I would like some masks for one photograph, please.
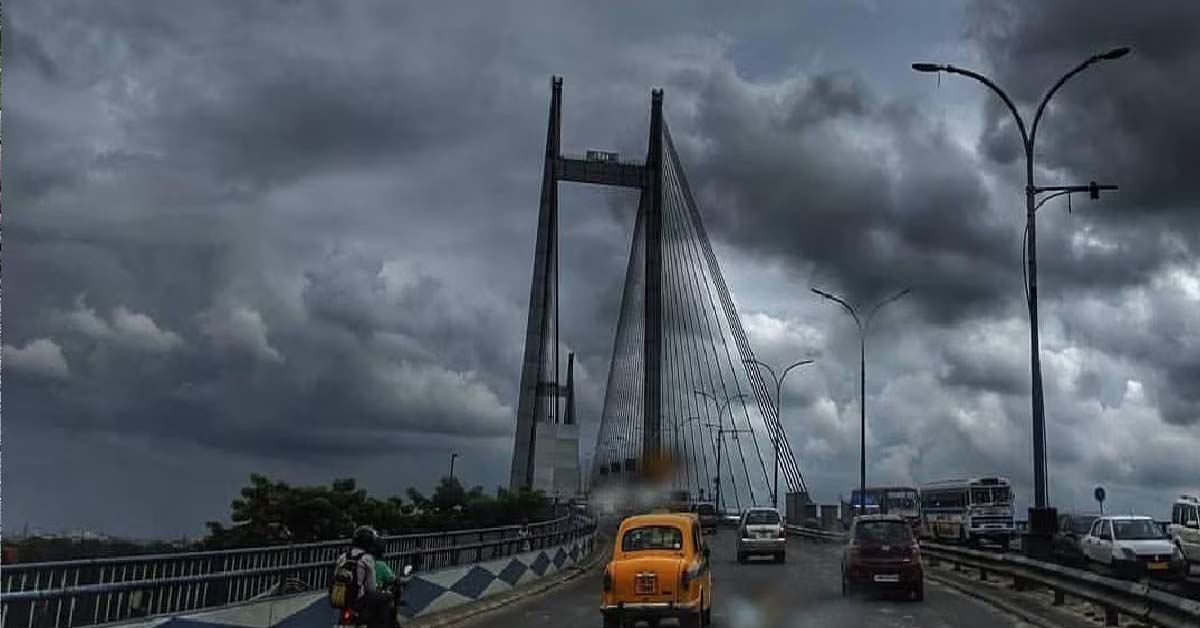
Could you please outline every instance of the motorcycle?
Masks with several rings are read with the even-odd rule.
[[[392,626],[401,626],[399,608],[405,604],[403,596],[403,589],[413,578],[413,566],[409,564],[403,567],[400,574],[392,584],[384,591],[390,598],[387,611],[395,616]],[[351,608],[344,608],[340,612],[333,628],[371,628],[361,612]]]

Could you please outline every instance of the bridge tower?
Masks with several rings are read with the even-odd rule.
[[[552,487],[537,481],[539,461],[548,460],[538,454],[539,442],[548,443],[552,440],[538,433],[553,432],[563,423],[558,399],[566,395],[559,383],[558,352],[558,260],[559,256],[558,217],[558,183],[564,181],[640,189],[639,218],[644,221],[646,236],[644,241],[645,285],[644,310],[645,330],[643,352],[644,375],[643,394],[643,459],[652,459],[661,449],[661,429],[659,415],[661,396],[661,366],[662,185],[662,90],[652,91],[650,129],[647,157],[644,163],[621,161],[614,154],[591,151],[586,158],[563,157],[561,146],[562,78],[552,77],[552,91],[543,168],[542,186],[516,424],[510,483],[512,489],[524,486],[546,490]]]

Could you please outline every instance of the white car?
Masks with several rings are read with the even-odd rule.
[[[1183,576],[1184,561],[1181,553],[1152,518],[1144,516],[1105,516],[1097,519],[1087,534],[1079,541],[1082,551],[1089,563],[1094,563],[1109,567],[1122,576],[1135,578],[1145,575],[1155,577],[1178,578]]]
[[[1191,565],[1200,565],[1200,497],[1193,495],[1182,495],[1174,504],[1171,522],[1168,527],[1168,532],[1174,544],[1184,556],[1189,571]]]
[[[778,562],[784,562],[786,558],[786,533],[783,520],[776,509],[769,507],[752,507],[743,513],[738,522],[737,558],[739,563],[743,563],[752,555],[770,555]]]

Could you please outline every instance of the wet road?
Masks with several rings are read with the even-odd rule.
[[[925,601],[919,602],[875,596],[843,598],[840,592],[840,545],[818,544],[794,538],[788,539],[788,559],[784,565],[761,561],[739,566],[735,559],[733,531],[722,530],[718,535],[707,537],[711,548],[714,576],[713,626],[736,628],[784,627],[838,628],[842,627],[899,628],[1004,628],[1025,625],[983,603],[927,580]],[[477,618],[462,625],[475,627],[516,628],[577,628],[601,625],[598,601],[601,584],[599,570],[544,595],[527,600]]]

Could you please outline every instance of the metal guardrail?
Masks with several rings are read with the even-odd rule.
[[[825,542],[840,542],[845,540],[845,533],[829,531],[819,529],[793,525],[787,525],[786,528],[788,532],[794,535],[810,539]]]
[[[335,558],[349,546],[349,540],[272,547],[5,565],[0,576],[0,628],[74,628],[217,608],[280,594],[326,589]],[[490,560],[556,545],[591,533],[595,522],[576,513],[552,520],[527,526],[528,536],[522,536],[519,526],[385,537],[384,559],[394,568],[411,563],[416,571],[429,571]]]
[[[1116,626],[1121,615],[1169,628],[1200,627],[1200,602],[1162,591],[1147,584],[1114,579],[1078,569],[1016,555],[994,553],[926,542],[921,544],[921,552],[933,562],[943,561],[977,570],[981,580],[985,580],[992,574],[1011,577],[1017,590],[1044,588],[1054,591],[1056,605],[1062,604],[1066,596],[1084,600],[1105,610],[1105,626]]]
[[[1200,625],[1200,602],[1160,590],[1148,584],[1128,582],[1094,574],[1090,572],[1009,553],[995,553],[921,541],[921,552],[932,564],[941,561],[977,570],[982,581],[992,574],[1010,577],[1019,591],[1037,588],[1049,589],[1054,592],[1056,606],[1064,603],[1066,596],[1087,601],[1105,610],[1106,626],[1118,626],[1118,617],[1123,615],[1170,628],[1194,628]],[[807,539],[825,542],[840,542],[846,539],[845,533],[788,525],[787,532]]]

